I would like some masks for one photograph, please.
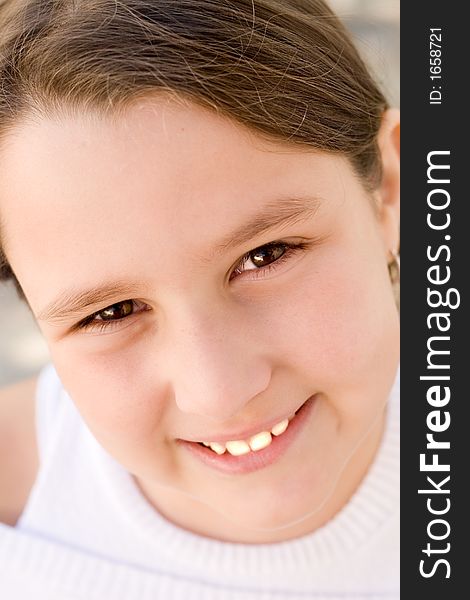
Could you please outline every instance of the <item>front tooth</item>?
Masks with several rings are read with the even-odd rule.
[[[262,432],[251,437],[249,441],[249,445],[252,451],[256,451],[260,450],[269,446],[272,440],[271,433],[269,432]]]
[[[271,429],[271,433],[276,436],[278,436],[285,432],[289,424],[289,420],[288,419],[284,419],[284,420],[277,424]]]
[[[220,455],[224,453],[226,449],[225,446],[216,442],[210,443],[210,448],[215,452]]]
[[[230,441],[226,442],[226,448],[228,452],[232,455],[237,456],[243,455],[250,452],[250,447],[246,441],[240,440],[235,441]]]

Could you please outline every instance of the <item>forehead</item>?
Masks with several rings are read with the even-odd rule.
[[[0,146],[0,169],[13,191],[41,179],[43,185],[34,192],[40,194],[47,181],[54,180],[54,188],[66,194],[69,183],[75,183],[80,190],[86,191],[87,181],[94,192],[101,186],[108,189],[115,183],[121,184],[130,174],[132,186],[138,186],[142,180],[146,185],[153,183],[160,190],[169,182],[173,188],[180,188],[185,181],[208,187],[214,184],[219,177],[228,183],[239,181],[242,172],[250,178],[250,184],[274,173],[280,175],[279,167],[286,171],[309,161],[314,151],[290,144],[268,141],[259,134],[212,111],[191,103],[160,97],[152,97],[134,104],[124,113],[104,117],[95,113],[76,112],[47,118],[31,117],[19,124]],[[321,178],[322,166],[315,174],[317,180]]]
[[[23,271],[47,264],[49,277],[57,279],[66,264],[73,266],[75,276],[85,277],[92,259],[97,270],[104,263],[108,276],[117,276],[127,255],[132,256],[134,269],[138,271],[140,262],[151,252],[163,254],[168,262],[180,252],[201,254],[205,244],[218,237],[231,223],[235,224],[265,202],[288,194],[344,197],[344,184],[340,179],[348,176],[346,161],[326,154],[301,151],[289,146],[268,142],[250,131],[208,110],[192,105],[183,105],[163,99],[152,99],[135,105],[119,118],[106,119],[87,114],[25,122],[10,137],[2,149],[0,164],[0,193],[3,243],[20,280]],[[172,254],[164,255],[168,247]]]
[[[56,182],[68,183],[79,175],[81,187],[85,184],[81,175],[86,173],[95,190],[100,182],[100,172],[106,177],[109,184],[127,174],[141,175],[150,172],[162,187],[167,179],[176,183],[175,175],[182,173],[185,179],[211,183],[218,171],[224,170],[225,175],[239,173],[234,169],[242,167],[248,171],[254,160],[256,169],[263,164],[266,170],[273,169],[285,161],[285,157],[301,152],[298,147],[268,141],[251,130],[209,110],[188,102],[184,103],[159,97],[143,100],[117,115],[102,116],[95,113],[76,112],[47,117],[31,116],[20,123],[0,148],[1,164],[6,175],[11,174],[10,182],[31,179],[54,174]],[[26,174],[23,169],[26,159],[31,167]],[[132,183],[138,183],[138,177]]]

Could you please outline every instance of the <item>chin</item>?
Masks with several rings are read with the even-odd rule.
[[[335,490],[335,482],[328,478],[320,483],[318,478],[311,478],[307,480],[294,482],[285,480],[280,488],[267,487],[258,490],[258,494],[250,494],[250,498],[226,511],[221,511],[232,524],[239,527],[236,535],[240,538],[234,541],[265,543],[282,541],[308,534],[322,525],[331,516],[332,506],[330,502]]]

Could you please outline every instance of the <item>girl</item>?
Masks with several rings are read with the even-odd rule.
[[[399,200],[398,118],[372,80],[339,21],[322,0],[28,0],[4,4],[0,56],[0,198],[2,279],[12,279],[33,313],[48,344],[53,362],[36,381],[3,392],[1,417],[0,586],[6,598],[146,599],[151,598],[257,599],[398,597],[398,372],[399,322],[396,298]]]

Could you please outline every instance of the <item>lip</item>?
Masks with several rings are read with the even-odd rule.
[[[299,408],[282,417],[273,420],[267,421],[262,425],[257,425],[240,433],[241,432],[227,434],[227,433],[219,435],[210,434],[210,438],[205,434],[199,438],[190,440],[186,439],[181,441],[194,442],[200,442],[204,441],[209,442],[215,442],[223,444],[229,441],[236,440],[246,440],[254,435],[263,431],[270,431],[277,424],[288,418],[290,421],[296,413],[300,411],[305,401]]]
[[[307,399],[291,420],[286,431],[279,436],[274,436],[271,444],[264,449],[239,456],[233,456],[226,452],[220,456],[214,452],[198,443],[180,439],[176,442],[184,448],[195,458],[199,460],[204,464],[218,471],[229,475],[250,473],[269,466],[279,460],[301,432],[314,406],[316,395]],[[235,438],[226,438],[226,441]]]

